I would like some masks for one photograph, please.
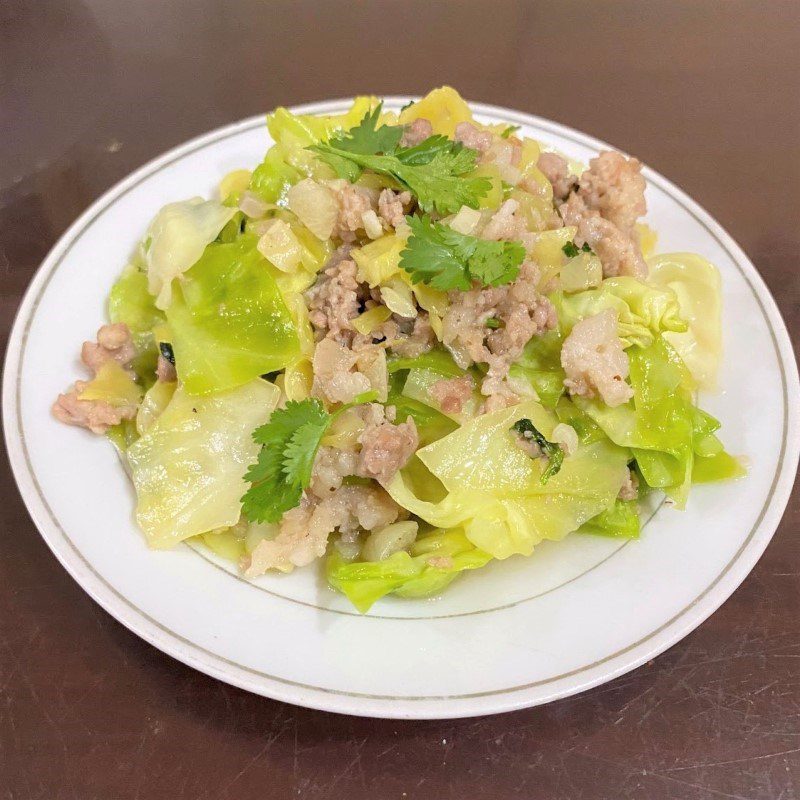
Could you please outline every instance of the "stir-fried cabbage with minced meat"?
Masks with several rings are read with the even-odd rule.
[[[445,86],[394,113],[372,97],[358,97],[346,114],[325,117],[297,115],[281,107],[266,117],[272,144],[260,165],[223,176],[217,198],[179,200],[160,209],[109,295],[109,320],[80,353],[91,377],[77,382],[52,406],[58,420],[110,436],[123,455],[137,492],[137,520],[150,546],[161,549],[185,540],[202,543],[253,578],[272,570],[287,572],[325,557],[326,579],[362,612],[387,593],[410,598],[438,594],[461,573],[514,555],[529,556],[540,542],[578,533],[633,538],[640,534],[639,502],[646,492],[662,491],[681,509],[693,484],[736,477],[744,471],[715,435],[720,423],[695,405],[696,390],[713,388],[721,352],[719,274],[703,257],[689,253],[654,254],[655,234],[644,222],[646,185],[637,159],[602,151],[583,169],[508,125],[482,124],[454,90]]]

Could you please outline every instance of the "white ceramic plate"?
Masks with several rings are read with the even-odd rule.
[[[743,252],[706,212],[663,177],[647,169],[649,221],[660,232],[659,251],[687,250],[702,254],[718,266],[723,276],[725,352],[720,393],[702,398],[703,406],[723,421],[723,439],[731,452],[748,456],[751,473],[739,482],[696,487],[685,512],[657,509],[639,541],[624,543],[581,535],[541,546],[531,559],[513,558],[461,578],[439,599],[411,601],[387,598],[362,617],[327,587],[315,567],[249,584],[208,555],[183,546],[171,552],[149,552],[133,521],[134,494],[111,445],[102,438],[57,423],[48,412],[53,398],[81,373],[77,357],[81,341],[92,337],[104,317],[104,299],[155,211],[169,201],[212,192],[227,170],[258,164],[269,142],[261,116],[211,132],[167,153],[134,173],[101,198],[69,229],[43,263],[23,301],[9,342],[3,388],[5,434],[12,465],[28,510],[51,549],[79,584],[112,615],[147,641],[190,666],[252,692],[306,706],[365,716],[424,718],[471,716],[535,705],[579,692],[625,673],[665,650],[707,618],[740,584],[770,541],[788,499],[798,459],[798,376],[786,330],[768,290]],[[553,122],[504,109],[474,104],[479,120],[510,122],[584,163],[604,144]],[[303,113],[340,113],[348,104],[346,100],[301,107]],[[392,98],[386,107],[399,108],[408,98]]]

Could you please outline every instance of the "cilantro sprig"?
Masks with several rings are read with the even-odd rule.
[[[327,144],[331,147],[354,154],[369,155],[381,153],[392,153],[398,146],[403,134],[403,126],[385,125],[378,127],[378,123],[382,108],[382,102],[372,110],[367,112],[358,125],[329,139]]]
[[[491,188],[491,182],[485,177],[466,177],[475,168],[478,152],[440,135],[433,135],[414,147],[399,147],[403,131],[402,126],[378,125],[382,104],[367,114],[356,127],[309,148],[334,168],[339,177],[354,183],[363,169],[368,169],[391,177],[415,195],[421,210],[428,212],[435,211],[440,214],[455,213],[464,205],[477,209],[480,200]]]
[[[354,402],[346,405],[333,413],[326,412],[321,402],[314,397],[299,401],[289,401],[283,409],[274,410],[268,422],[253,431],[253,439],[262,446],[256,462],[250,466],[244,479],[251,484],[241,500],[243,514],[251,522],[278,522],[285,512],[299,504],[302,493],[310,484],[314,461],[322,439],[336,417],[350,407],[375,400],[375,392],[369,392],[355,398]]]
[[[483,240],[476,237],[459,233],[427,216],[408,216],[407,221],[412,231],[406,246],[401,252],[400,267],[409,273],[414,283],[424,283],[442,291],[454,289],[469,290],[476,281],[484,285],[497,286],[511,282],[516,278],[525,255],[525,248],[519,242],[500,242]]]
[[[533,424],[530,419],[522,418],[512,425],[512,429],[523,438],[535,442],[541,450],[543,456],[549,461],[540,478],[541,484],[546,484],[550,478],[559,472],[563,464],[564,454],[563,448],[558,444],[548,441],[544,436]]]

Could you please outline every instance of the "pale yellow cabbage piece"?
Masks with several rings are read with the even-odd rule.
[[[136,518],[151,547],[166,548],[194,535],[235,525],[240,517],[240,500],[246,489],[244,474],[256,457],[259,446],[252,439],[253,430],[267,421],[279,398],[278,388],[260,378],[235,389],[203,396],[190,396],[180,387],[160,416],[129,449],[128,458],[138,498]]]
[[[580,447],[575,454],[565,458],[561,471],[542,484],[540,478],[546,463],[542,460],[530,458],[518,448],[510,429],[517,420],[527,417],[546,436],[551,435],[558,419],[535,401],[527,401],[514,407],[476,418],[442,439],[418,451],[417,456],[448,491],[440,502],[427,502],[418,496],[407,476],[400,472],[385,488],[399,504],[433,525],[444,528],[463,527],[468,538],[477,547],[500,560],[515,554],[529,555],[536,544],[545,539],[560,539],[612,505],[627,475],[627,451],[603,440]]]
[[[136,406],[142,398],[143,390],[134,380],[134,376],[116,361],[110,360],[103,364],[99,369],[95,378],[85,384],[78,396],[80,400],[88,401],[93,400],[103,401],[114,407]]]
[[[396,275],[400,272],[400,255],[406,244],[406,238],[391,233],[350,252],[350,256],[355,262],[358,268],[357,277],[359,281],[368,283],[370,287],[375,287]]]
[[[157,308],[164,310],[170,305],[172,294],[172,281],[185,272],[199,260],[208,244],[215,240],[224,226],[236,214],[236,209],[224,206],[218,202],[195,197],[188,200],[168,204],[160,210],[149,226],[144,245],[144,259],[147,269],[149,292],[156,297],[155,304]]]
[[[158,379],[145,394],[139,407],[135,422],[137,431],[140,436],[145,434],[163,412],[171,401],[177,387],[177,382],[165,382]]]
[[[408,124],[419,118],[424,118],[432,122],[433,132],[452,138],[456,128],[459,123],[472,120],[472,114],[468,105],[456,90],[448,86],[444,86],[433,90],[420,100],[403,110],[399,116],[399,123]]]
[[[685,332],[664,332],[664,337],[681,356],[700,389],[715,389],[722,352],[721,306],[721,280],[717,268],[701,256],[689,253],[660,254],[648,259],[650,274],[649,283],[655,286],[671,289],[677,297],[681,317],[688,323],[689,329]]]

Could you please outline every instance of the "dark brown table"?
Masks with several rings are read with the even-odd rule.
[[[447,81],[471,98],[507,105],[565,122],[636,154],[697,198],[741,243],[772,289],[796,341],[800,316],[800,10],[798,2],[546,2],[446,0],[423,2],[144,0],[137,2],[3,0],[0,9],[0,321],[5,338],[22,293],[51,244],[92,200],[142,162],[194,135],[270,107],[362,92],[415,94]],[[413,798],[576,800],[595,798],[796,800],[800,795],[800,508],[796,494],[771,546],[744,585],[709,621],[654,662],[599,689],[548,706],[500,716],[451,722],[372,721],[310,711],[252,696],[193,671],[140,641],[94,604],[53,559],[22,506],[3,455],[0,554],[0,799],[5,800],[243,800],[267,798],[374,800]]]

